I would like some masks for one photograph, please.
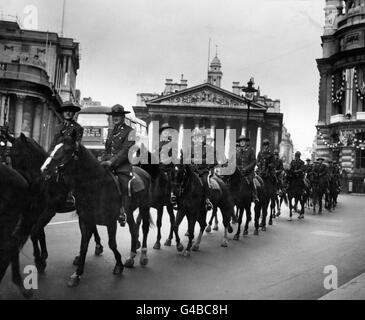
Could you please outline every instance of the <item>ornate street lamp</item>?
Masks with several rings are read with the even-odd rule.
[[[246,126],[247,126],[246,131],[246,136],[249,137],[249,120],[251,103],[254,101],[255,95],[258,91],[258,90],[254,88],[254,79],[255,78],[251,77],[248,83],[246,88],[242,88],[242,92],[241,96],[246,98],[248,107],[247,113]]]

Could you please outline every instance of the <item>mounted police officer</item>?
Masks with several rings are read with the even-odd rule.
[[[63,122],[57,126],[55,130],[55,134],[49,149],[51,152],[55,147],[57,145],[63,142],[63,138],[66,136],[70,136],[75,130],[76,134],[76,141],[81,142],[83,134],[83,129],[74,119],[75,114],[82,109],[76,104],[70,101],[63,103],[63,105],[56,111],[62,114]]]
[[[258,172],[261,177],[273,177],[275,184],[276,182],[275,170],[274,167],[275,167],[274,160],[274,155],[270,147],[270,142],[268,139],[264,139],[263,142],[263,146],[257,157],[257,166]]]
[[[312,170],[313,166],[310,162],[311,162],[311,159],[307,158],[306,160],[306,164],[304,166],[304,173],[307,178]]]
[[[298,150],[295,154],[295,159],[293,160],[292,161],[290,165],[289,172],[300,181],[304,184],[304,174],[305,166],[304,162],[300,159],[301,155],[301,154]]]
[[[161,152],[164,146],[172,142],[172,137],[169,131],[173,129],[168,123],[164,123],[160,128],[159,131],[160,137],[159,148],[160,162],[160,166],[161,170],[165,173],[167,180],[166,182],[168,183],[172,180],[171,174],[174,167],[174,165],[172,161],[171,162],[172,154],[172,149],[174,146],[170,147],[172,148],[168,151],[168,154]],[[172,191],[170,197],[170,201],[172,204],[176,204],[176,196],[175,196]],[[169,159],[164,159],[167,158]]]
[[[330,160],[328,160],[328,173],[330,177],[334,180],[337,188],[341,187],[340,186],[340,171],[337,165],[337,162]]]
[[[282,178],[284,170],[284,167],[282,159],[279,158],[279,152],[276,148],[273,153],[274,155],[274,166],[275,174],[278,184],[277,186],[279,190],[282,190],[283,185]]]
[[[259,201],[257,194],[257,190],[256,186],[254,182],[254,170],[256,163],[256,158],[254,149],[250,145],[250,139],[242,134],[237,140],[238,145],[236,151],[236,166],[240,173],[242,178],[246,179],[248,185],[252,187],[252,198],[255,203]]]
[[[123,106],[117,104],[112,107],[111,112],[105,113],[112,116],[113,128],[109,133],[106,141],[104,154],[102,156],[102,160],[101,165],[111,170],[117,176],[121,190],[122,204],[118,220],[121,226],[125,226],[126,218],[126,210],[128,207],[130,200],[128,194],[128,184],[133,175],[132,174],[132,166],[128,157],[129,149],[134,145],[135,141],[129,140],[129,136],[133,129],[125,123],[125,115],[131,112],[125,111]]]
[[[209,212],[213,207],[213,206],[210,200],[211,192],[210,188],[210,184],[208,180],[213,173],[214,168],[217,163],[215,156],[214,148],[211,144],[207,143],[206,136],[200,130],[196,130],[193,136],[193,140],[191,154],[193,169],[199,176],[203,186],[203,190],[206,201],[206,208]],[[195,147],[202,148],[201,153],[201,159],[199,154],[195,158],[194,151]],[[209,159],[208,155],[212,155],[212,159]]]
[[[320,157],[318,158],[317,159],[318,163],[314,168],[313,170],[314,178],[315,181],[318,182],[320,178],[323,178],[326,184],[326,188],[328,189],[328,167],[322,162],[324,162],[324,158]]]

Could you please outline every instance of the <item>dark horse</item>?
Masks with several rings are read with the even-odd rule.
[[[43,273],[46,267],[46,261],[48,257],[44,228],[50,221],[64,204],[68,194],[68,189],[61,179],[57,181],[46,181],[42,178],[40,168],[48,156],[41,146],[31,138],[28,138],[22,133],[19,138],[15,138],[7,134],[7,138],[12,144],[10,155],[13,168],[23,176],[29,184],[30,192],[32,203],[32,211],[33,223],[31,233],[31,237],[33,245],[33,253],[35,260],[35,264],[39,272]],[[93,233],[96,243],[95,254],[100,255],[103,250],[96,227]]]
[[[304,200],[305,187],[303,179],[303,177],[297,175],[289,171],[286,174],[286,179],[288,186],[287,192],[289,208],[289,221],[293,220],[292,219],[292,213],[294,206],[296,209],[296,207],[298,202],[300,203],[301,207],[300,215],[298,216],[299,220],[304,218],[304,212],[305,198]],[[292,200],[294,199],[295,203],[293,207],[293,205]]]
[[[31,204],[29,194],[29,184],[20,174],[11,168],[0,163],[0,252],[0,283],[3,278],[10,263],[12,270],[12,281],[19,289],[25,297],[30,297],[33,292],[25,288],[20,274],[19,255],[19,251],[23,246],[27,240],[30,234],[30,229],[32,217],[29,211]],[[24,227],[19,229],[21,221]],[[24,228],[26,226],[29,228]]]
[[[269,173],[263,172],[265,173],[261,173],[259,177],[263,180],[263,187],[258,189],[258,194],[259,202],[255,206],[255,217],[261,215],[261,222],[259,226],[262,231],[266,231],[266,224],[268,209],[270,202],[275,204],[275,199],[277,195],[277,187],[275,177]],[[272,221],[273,215],[271,211],[269,219],[269,225],[272,225]],[[257,233],[258,229],[256,229],[254,233]]]
[[[80,258],[76,271],[72,276],[68,284],[70,286],[77,286],[84,271],[85,259],[90,239],[93,231],[97,225],[104,225],[107,227],[109,240],[108,244],[114,255],[116,262],[113,273],[118,274],[122,273],[124,268],[120,254],[117,249],[116,237],[117,225],[117,219],[120,213],[121,201],[121,197],[115,180],[111,173],[102,167],[94,156],[82,145],[76,142],[76,137],[74,133],[71,137],[65,137],[63,143],[53,155],[48,164],[44,165],[44,175],[51,176],[62,177],[67,186],[72,190],[76,200],[76,207],[80,222],[81,234]],[[148,263],[147,252],[147,237],[150,225],[149,205],[150,199],[150,178],[148,174],[140,168],[134,167],[134,176],[144,183],[141,191],[137,192],[132,191],[130,205],[127,209],[127,220],[131,236],[131,256],[126,262],[126,266],[132,267],[134,263],[134,259],[137,253],[138,229],[133,216],[134,210],[139,207],[143,222],[143,237],[142,252],[140,262],[143,266]]]
[[[328,184],[329,186],[328,191],[329,191],[326,195],[327,208],[329,211],[334,210],[335,210],[337,203],[337,199],[339,192],[339,188],[337,180],[335,176],[331,174],[330,176],[329,174],[329,180]]]
[[[316,176],[312,181],[312,185],[313,203],[313,214],[316,214],[316,206],[318,202],[319,209],[318,213],[321,214],[322,212],[322,202],[323,196],[327,194],[328,184],[327,177],[325,176],[320,177]]]
[[[153,248],[156,249],[161,249],[161,232],[163,212],[165,205],[170,218],[170,230],[169,235],[167,239],[164,244],[166,246],[171,246],[171,242],[173,238],[175,219],[173,205],[170,200],[171,190],[171,177],[168,172],[163,171],[159,164],[153,164],[156,163],[152,161],[152,154],[148,151],[148,157],[149,161],[148,164],[140,164],[141,168],[148,172],[151,177],[151,207],[157,209],[157,238]]]
[[[242,176],[237,168],[236,168],[233,174],[231,175],[224,176],[223,179],[227,184],[235,205],[236,205],[238,213],[238,226],[237,231],[233,239],[235,240],[239,240],[241,229],[242,220],[244,211],[246,212],[246,221],[243,233],[243,235],[248,235],[248,230],[251,219],[252,188],[247,178]],[[255,213],[255,230],[258,230],[259,226],[259,221],[260,213],[259,211]],[[255,234],[259,234],[256,231]]]

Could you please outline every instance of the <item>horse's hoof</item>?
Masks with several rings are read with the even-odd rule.
[[[261,226],[261,231],[266,231],[266,227],[264,225],[262,228]]]
[[[227,239],[224,239],[221,244],[221,247],[228,247],[228,243]]]
[[[233,231],[233,229],[231,225],[229,224],[227,228],[228,233],[232,233]]]
[[[273,224],[272,220],[269,220],[269,223],[267,224],[272,225]]]
[[[208,233],[212,232],[211,231],[211,226],[209,225],[207,226],[205,231]]]
[[[114,275],[118,275],[122,273],[124,269],[124,266],[123,265],[119,265],[117,264],[114,268],[113,273]]]
[[[248,230],[246,228],[243,233],[243,236],[247,236],[248,234]]]
[[[100,256],[103,252],[103,246],[101,245],[96,245],[95,250],[95,256]]]
[[[193,245],[192,250],[194,251],[198,251],[199,250],[199,246],[200,245],[197,244]]]
[[[214,231],[218,231],[219,229],[218,225],[215,225],[213,228]]]
[[[259,230],[257,229],[254,230],[254,235],[258,236],[259,234]]]
[[[177,251],[179,252],[183,251],[184,248],[182,244],[180,243],[178,244],[177,245]]]
[[[44,274],[45,272],[45,270],[47,265],[46,261],[41,261],[43,260],[36,262],[37,273],[38,272],[40,274]]]
[[[23,288],[22,290],[22,294],[24,298],[29,299],[33,297],[34,291],[31,289],[27,289]]]
[[[159,250],[161,247],[161,246],[160,242],[156,242],[153,247],[153,249]]]
[[[78,266],[80,261],[80,257],[78,256],[76,256],[73,261],[73,265],[76,266]]]
[[[141,256],[140,261],[140,265],[145,266],[147,265],[149,260],[147,256]]]
[[[239,240],[239,235],[237,234],[235,234],[233,238],[233,240]]]
[[[136,247],[136,251],[137,250],[141,248],[141,244],[140,241],[137,241]]]
[[[127,268],[133,268],[134,264],[134,259],[130,258],[128,258],[125,262],[124,266]]]
[[[171,246],[171,239],[167,239],[164,244],[166,246]]]
[[[190,250],[185,250],[183,254],[185,257],[189,257],[190,255]]]
[[[70,281],[69,279],[67,286],[68,284],[68,287],[77,287],[79,284],[80,280],[80,276],[76,275],[76,273],[75,273],[70,277]]]

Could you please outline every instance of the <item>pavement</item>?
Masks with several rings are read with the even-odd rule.
[[[149,264],[144,267],[139,265],[139,254],[133,269],[125,269],[122,275],[115,277],[112,273],[115,264],[113,254],[107,247],[107,233],[105,227],[98,227],[104,247],[104,254],[99,257],[94,257],[94,241],[90,241],[85,270],[78,288],[67,288],[67,281],[75,269],[72,262],[79,249],[80,241],[80,233],[76,215],[72,213],[58,214],[46,228],[46,232],[49,255],[46,273],[38,276],[39,289],[35,291],[33,299],[129,299],[162,300],[181,299],[185,300],[216,299],[295,299],[293,300],[340,298],[360,299],[364,297],[365,247],[365,214],[364,209],[365,197],[346,195],[340,195],[337,209],[331,213],[326,211],[321,215],[313,215],[307,208],[304,220],[298,220],[295,215],[293,221],[288,221],[288,209],[283,205],[282,215],[275,219],[273,226],[268,226],[267,232],[260,232],[259,236],[253,235],[253,227],[251,223],[248,237],[240,237],[239,241],[232,240],[233,234],[229,235],[230,240],[227,249],[220,246],[223,235],[221,223],[219,231],[204,234],[200,250],[186,257],[176,251],[175,242],[170,248],[163,245],[168,233],[169,223],[168,215],[164,213],[162,233],[161,250],[152,249],[157,233],[156,227],[150,230],[148,241],[148,250]],[[11,282],[10,269],[0,285],[0,299],[23,299]],[[130,247],[130,236],[127,228],[119,228],[117,236],[118,249],[121,253],[123,261],[127,258]],[[338,281],[336,290],[327,290],[325,284],[327,266],[334,266],[337,271]],[[31,243],[29,241],[21,252],[21,268],[33,264]],[[187,245],[187,238],[183,236],[186,230],[186,223],[184,219],[180,229],[183,245]],[[156,211],[151,209],[152,216],[156,221]],[[194,232],[197,236],[198,226]],[[234,225],[235,232],[238,225]]]

